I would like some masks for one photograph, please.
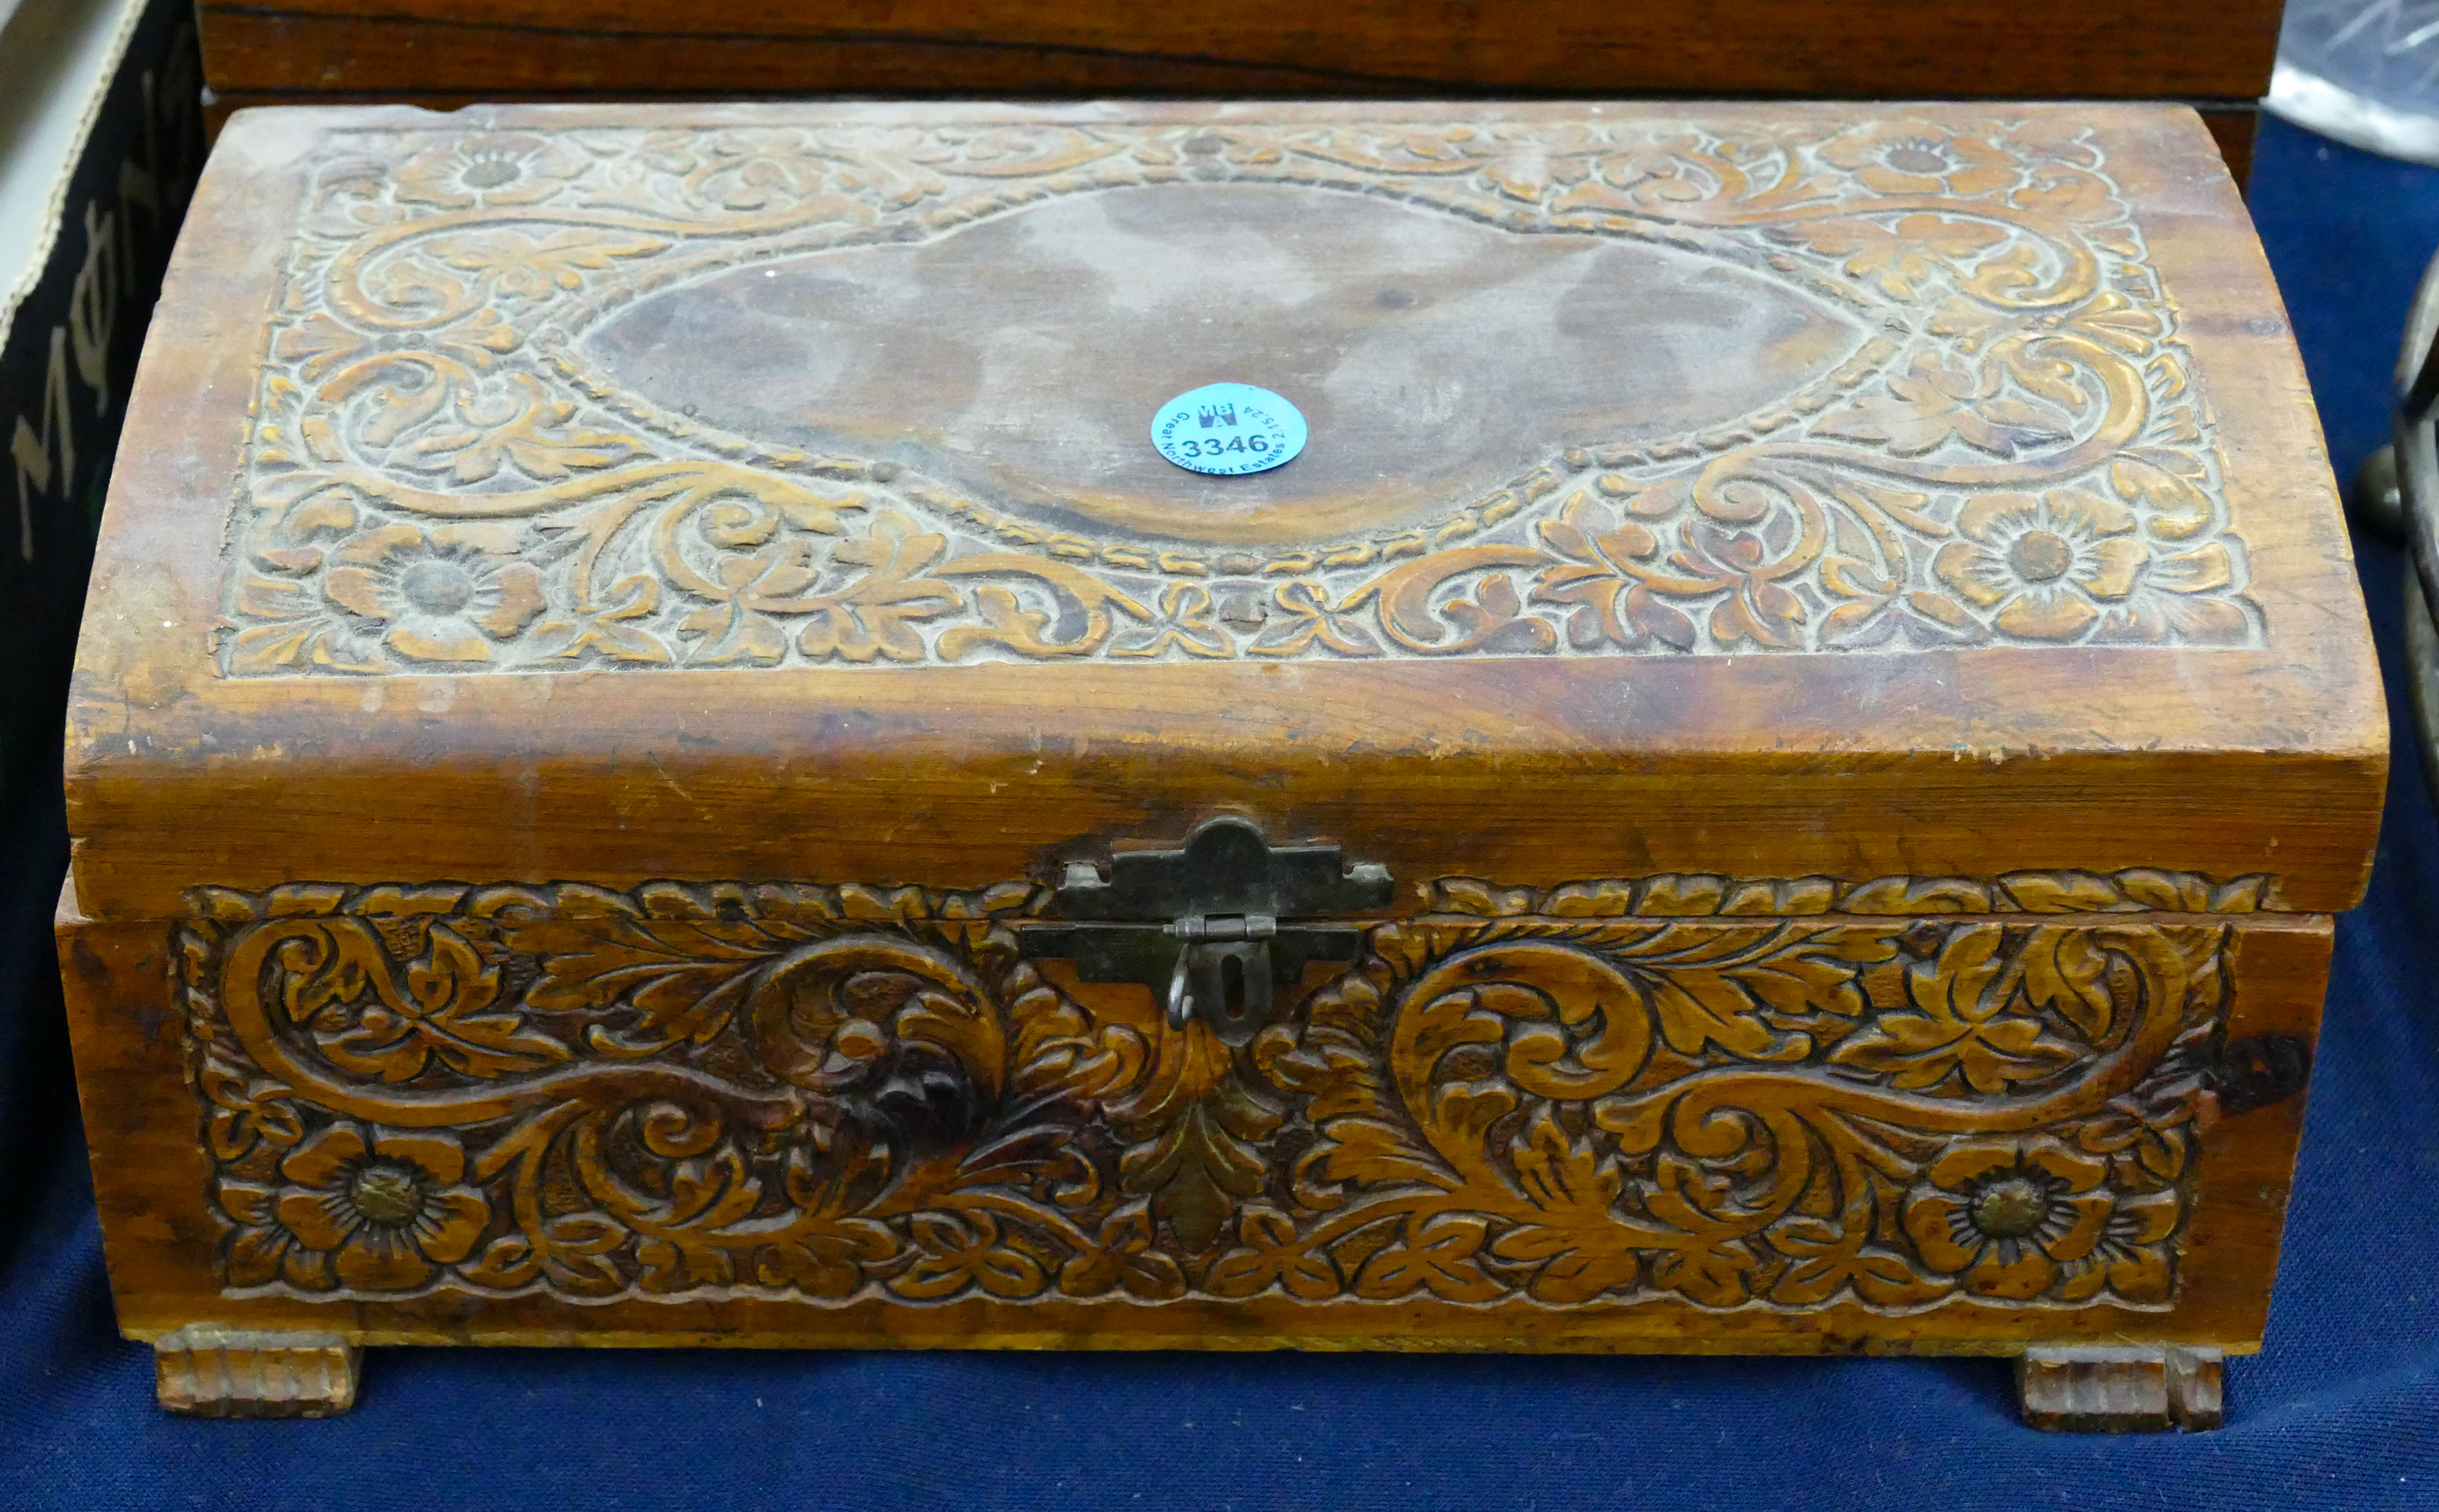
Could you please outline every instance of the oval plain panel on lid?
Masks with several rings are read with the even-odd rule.
[[[1717,426],[1783,399],[1848,358],[1868,335],[1851,317],[1776,280],[1705,256],[1611,237],[1518,232],[1366,196],[1273,186],[1167,185],[1055,199],[917,244],[858,246],[740,269],[651,294],[584,338],[586,353],[632,392],[761,440],[889,458],[1053,523],[1213,543],[1289,543],[1430,519],[1574,445],[1655,439]],[[1289,397],[1309,418],[1312,443],[1292,465],[1260,476],[1197,478],[1168,466],[1143,438],[1150,414],[1172,394],[1221,380],[1257,383]]]

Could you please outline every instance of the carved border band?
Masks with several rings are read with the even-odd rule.
[[[1044,895],[1022,882],[979,893],[789,884],[286,886],[259,895],[200,889],[178,936],[183,1012],[229,1293],[399,1301],[438,1291],[590,1300],[755,1296],[833,1304],[1184,1299],[1616,1305],[1668,1300],[1714,1308],[2163,1307],[2172,1299],[2214,1042],[2223,1032],[2230,919],[2264,902],[2265,885],[2147,872],[1972,881],[1893,879],[1847,896],[1886,912],[1738,916],[1718,905],[1769,884],[1677,878],[1587,882],[1541,893],[1454,880],[1434,885],[1435,912],[1371,926],[1359,960],[1237,1052],[1195,1022],[1174,1030],[1138,991],[1068,989],[1021,958],[1015,938]],[[2112,918],[2108,910],[2158,896],[2176,916]]]
[[[2174,314],[2097,143],[2079,124],[1897,115],[1860,121],[1006,126],[360,131],[333,133],[291,247],[236,504],[219,665],[231,676],[1042,660],[1688,653],[2084,644],[2258,645],[2264,631],[2221,482],[2219,452]],[[586,366],[583,331],[645,291],[754,262],[931,237],[1052,197],[1192,182],[1277,184],[1379,196],[1517,232],[1638,240],[1723,260],[1843,310],[1872,333],[1830,377],[1736,423],[1647,446],[1584,443],[1419,527],[1250,553],[1065,533],[886,462],[776,447],[666,411]]]

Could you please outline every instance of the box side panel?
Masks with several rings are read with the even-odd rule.
[[[2224,1062],[2220,1118],[2199,1132],[2199,1189],[2183,1245],[2189,1282],[2183,1304],[2221,1320],[2230,1339],[2258,1341],[2264,1333],[2306,1109],[2304,1090],[2233,1114],[2224,1111],[2307,1074],[2326,993],[2334,934],[2328,920],[2308,929],[2236,933],[2231,946],[2233,991],[2222,1041],[2239,1046],[2238,1058]],[[2290,1058],[2274,1066],[2262,1057]]]
[[[1146,987],[1079,981],[1070,964],[1024,956],[1025,898],[859,889],[298,889],[209,898],[194,917],[145,926],[62,922],[79,1064],[122,1326],[148,1339],[188,1323],[335,1331],[360,1343],[1976,1352],[2074,1340],[2257,1347],[2302,1112],[2291,1074],[2314,1029],[2327,961],[2327,921],[2196,913],[1956,915],[1930,897],[1885,914],[1721,915],[1669,880],[1540,893],[1455,884],[1438,912],[1375,927],[1355,962],[1307,970],[1299,1012],[1231,1053],[1198,1022],[1166,1029]]]
[[[173,1297],[172,1313],[197,1291],[192,1267],[207,1265],[217,1227],[199,1197],[209,1188],[212,1168],[195,1099],[187,1088],[173,929],[156,921],[96,923],[81,916],[72,879],[62,888],[55,927],[81,1116],[89,1151],[105,1258],[124,1331],[148,1339],[177,1325],[151,1325],[155,1299]]]

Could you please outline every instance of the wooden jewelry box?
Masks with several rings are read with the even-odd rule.
[[[253,111],[219,139],[153,323],[104,521],[68,736],[74,861],[59,937],[120,1325],[158,1347],[165,1404],[227,1414],[343,1409],[364,1343],[1960,1352],[2021,1356],[2028,1416],[2056,1427],[2210,1426],[2222,1354],[2259,1347],[2336,913],[2360,894],[2382,796],[2386,721],[2343,529],[2282,307],[2232,183],[2190,111],[2134,107],[1108,104]],[[1222,380],[1274,390],[1310,422],[1304,454],[1268,472],[1206,477],[1164,461],[1148,429],[1166,400]]]

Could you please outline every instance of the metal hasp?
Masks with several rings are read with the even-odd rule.
[[[1075,922],[1028,924],[1019,931],[1020,949],[1026,957],[1071,959],[1086,982],[1140,982],[1153,989],[1176,1028],[1199,1016],[1224,1044],[1243,1045],[1273,1017],[1277,987],[1297,982],[1309,961],[1354,960],[1364,926],[1303,917],[1385,909],[1394,898],[1392,879],[1383,865],[1344,863],[1337,845],[1271,846],[1259,826],[1224,816],[1201,825],[1181,849],[1118,851],[1106,865],[1073,861],[1046,911],[1051,918]]]

